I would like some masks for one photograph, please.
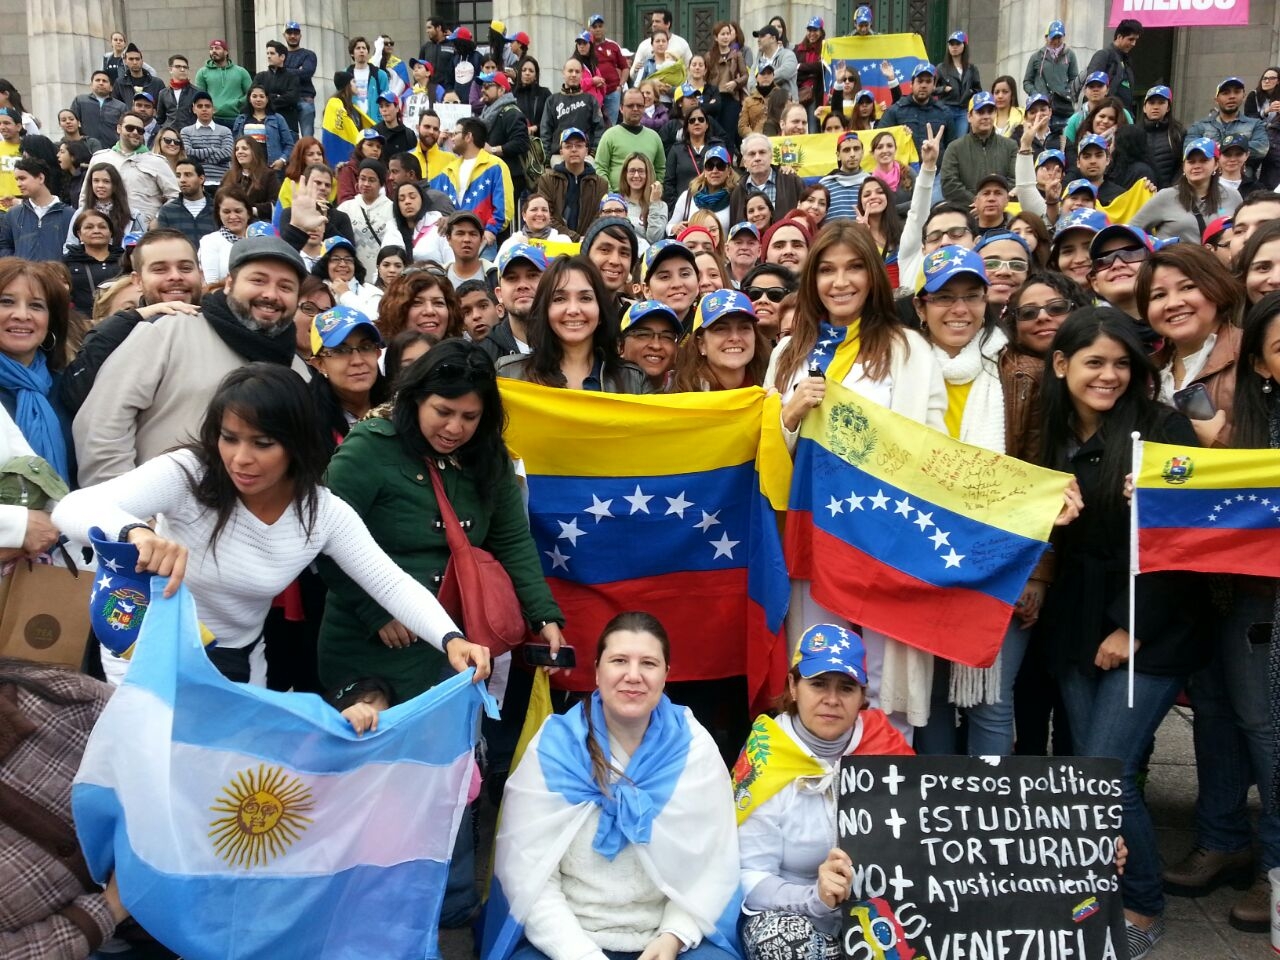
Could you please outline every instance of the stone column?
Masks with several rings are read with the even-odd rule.
[[[254,0],[255,36],[260,63],[265,63],[265,44],[272,39],[283,41],[284,24],[293,20],[301,24],[301,45],[317,54],[317,68],[313,82],[317,91],[315,128],[318,136],[325,103],[333,93],[332,77],[336,71],[344,68],[351,62],[347,50],[348,17],[346,0]]]
[[[561,68],[574,50],[574,37],[585,29],[586,19],[592,12],[606,12],[597,1],[588,9],[585,0],[562,0],[558,3],[549,3],[544,0],[493,0],[493,19],[504,22],[509,32],[524,31],[530,35],[532,56],[540,62],[542,84],[553,92],[558,91],[562,82]],[[609,26],[610,34],[617,39],[621,34],[622,23]]]
[[[31,89],[25,101],[28,109],[40,120],[43,130],[56,141],[62,137],[56,121],[58,111],[70,104],[74,97],[87,91],[92,71],[100,67],[103,52],[109,49],[108,36],[121,25],[114,0],[27,0],[27,29],[31,82]]]

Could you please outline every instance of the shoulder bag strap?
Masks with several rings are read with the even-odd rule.
[[[439,469],[433,458],[427,458],[427,463],[432,483],[445,531],[447,541],[451,554],[469,549],[471,545],[445,493]]]

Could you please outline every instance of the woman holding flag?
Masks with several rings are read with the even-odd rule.
[[[1114,757],[1122,761],[1123,834],[1134,845],[1122,889],[1131,958],[1143,957],[1163,934],[1164,895],[1154,826],[1137,781],[1138,773],[1153,744],[1155,732],[1192,672],[1206,663],[1211,649],[1204,641],[1200,609],[1207,592],[1201,576],[1184,572],[1130,575],[1130,513],[1125,498],[1126,475],[1132,471],[1132,431],[1148,440],[1176,444],[1192,453],[1199,443],[1186,417],[1153,399],[1151,385],[1158,380],[1131,319],[1112,307],[1078,309],[1065,320],[1054,338],[1042,391],[1043,465],[1075,474],[1086,507],[1075,522],[1056,531],[1054,542],[1057,565],[1040,620],[1051,667],[1060,684],[1078,756]],[[1130,647],[1133,651],[1133,707],[1128,706]],[[1129,633],[1131,605],[1136,634]]]
[[[322,120],[322,141],[324,154],[331,168],[351,158],[363,130],[374,127],[374,122],[354,101],[356,90],[355,81],[351,72],[339,70],[333,76],[335,92],[325,104]]]
[[[739,912],[739,861],[730,784],[715,743],[687,708],[673,705],[663,692],[669,670],[669,642],[663,627],[650,613],[632,612],[617,615],[603,629],[595,656],[597,691],[566,714],[547,717],[507,782],[496,846],[494,874],[481,957],[485,960],[573,960],[605,957],[652,960],[728,960],[738,955],[735,930]]]

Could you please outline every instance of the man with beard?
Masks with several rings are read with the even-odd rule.
[[[224,288],[204,296],[197,312],[162,315],[150,323],[138,324],[104,364],[88,397],[75,419],[73,429],[82,486],[97,483],[119,475],[196,435],[218,384],[227,373],[250,361],[267,361],[291,366],[308,380],[308,366],[296,356],[294,319],[306,270],[298,253],[277,237],[263,236],[242,239],[232,249]]]
[[[1254,165],[1267,155],[1270,145],[1264,122],[1259,118],[1245,116],[1242,107],[1245,96],[1245,86],[1240,77],[1228,77],[1218,85],[1215,100],[1215,109],[1207,116],[1191,125],[1185,136],[1184,145],[1198,138],[1209,138],[1221,144],[1227,135],[1236,134],[1243,138],[1249,149],[1249,162]]]
[[[491,330],[480,344],[495,362],[503,356],[530,354],[531,349],[528,343],[527,325],[539,281],[547,266],[546,258],[539,248],[526,244],[515,244],[510,247],[499,260],[497,295],[505,311],[505,319]]]
[[[136,113],[128,112],[122,115],[117,128],[117,141],[114,147],[97,151],[91,157],[90,166],[107,162],[118,170],[125,187],[131,210],[144,225],[149,225],[164,203],[179,196],[180,192],[177,180],[167,161],[160,154],[149,152],[145,145],[145,121]],[[86,176],[81,194],[80,205],[85,206],[90,196],[90,181]]]
[[[518,198],[526,192],[526,180],[524,174],[524,162],[531,145],[527,122],[511,91],[511,81],[503,72],[480,75],[484,107],[479,119],[486,129],[487,152],[503,160],[508,169],[513,183],[514,196]]]
[[[163,88],[163,82],[144,67],[143,56],[135,44],[129,43],[124,56],[124,70],[115,83],[112,93],[113,98],[131,106],[136,93],[149,92],[154,97],[158,96]]]
[[[433,109],[427,109],[419,115],[417,127],[418,145],[412,152],[418,161],[423,174],[422,179],[431,180],[442,173],[453,159],[453,155],[441,149],[438,144],[441,131],[441,122],[438,114]]]
[[[198,71],[195,86],[211,95],[215,108],[214,116],[217,123],[231,129],[234,124],[235,117],[243,111],[252,79],[247,70],[231,61],[227,41],[214,38],[209,45],[209,58],[205,66]]]

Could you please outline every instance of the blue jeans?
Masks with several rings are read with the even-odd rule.
[[[734,960],[733,955],[704,939],[699,945],[679,955],[682,960]],[[535,948],[526,940],[521,940],[509,960],[548,960],[547,956]],[[636,960],[640,956],[640,952],[628,952],[609,950],[603,950],[604,955],[610,960]]]
[[[935,677],[941,679],[941,691],[936,680],[928,725],[917,729],[913,743],[918,754],[951,755],[967,752],[968,756],[1006,756],[1012,754],[1014,742],[1014,684],[1026,650],[1030,633],[1015,617],[1010,623],[998,655],[1001,674],[999,702],[965,708],[954,708],[947,700],[949,672],[935,668]],[[967,718],[967,751],[962,751],[958,728],[955,722],[957,709]]]
[[[1125,666],[1091,675],[1070,667],[1060,678],[1060,687],[1073,732],[1076,756],[1113,757],[1122,761],[1123,813],[1122,830],[1129,853],[1122,884],[1123,907],[1145,916],[1162,916],[1165,906],[1157,838],[1151,816],[1137,785],[1138,770],[1154,744],[1154,735],[1185,683],[1186,676],[1165,676],[1137,673],[1134,678],[1134,708],[1127,707],[1128,672]]]
[[[607,124],[611,126],[617,123],[620,106],[621,90],[617,90],[605,94],[602,106],[602,112]]]
[[[300,137],[310,137],[314,135],[314,126],[316,111],[314,99],[302,99],[299,104],[298,112],[299,124],[298,132]]]
[[[1257,827],[1261,844],[1261,873],[1280,865],[1280,817],[1269,800],[1273,753],[1268,708],[1269,697],[1267,671],[1270,643],[1251,644],[1247,634],[1251,624],[1271,622],[1274,604],[1270,581],[1260,590],[1249,590],[1259,582],[1240,578],[1230,614],[1223,620],[1213,662],[1191,677],[1190,694],[1194,712],[1193,730],[1199,791],[1195,810],[1196,846],[1221,853],[1249,849],[1252,839],[1247,804],[1248,787],[1256,783],[1263,803]]]
[[[969,126],[967,106],[951,107],[951,117],[949,121],[947,134],[949,142],[953,142],[957,139],[964,136],[969,130]]]

